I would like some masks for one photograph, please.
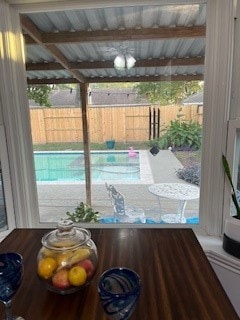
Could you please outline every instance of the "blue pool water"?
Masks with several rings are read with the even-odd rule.
[[[84,181],[85,177],[84,156],[83,152],[35,152],[34,157],[36,180],[39,181],[57,181],[59,182]],[[91,162],[92,180],[95,181],[124,180],[124,181],[129,180],[133,181],[140,179],[140,172],[139,153],[137,152],[135,157],[129,157],[128,152],[91,152]]]

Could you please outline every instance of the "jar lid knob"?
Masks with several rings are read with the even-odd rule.
[[[63,232],[70,231],[73,227],[74,223],[73,225],[73,222],[70,220],[65,219],[58,222],[58,229]]]

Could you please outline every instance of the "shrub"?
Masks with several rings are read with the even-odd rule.
[[[182,168],[177,170],[176,173],[178,177],[179,178],[185,181],[199,186],[200,184],[200,164],[196,164],[192,165],[186,166]]]
[[[188,122],[183,122],[178,119],[170,122],[170,124],[167,128],[165,132],[158,140],[158,144],[159,148],[163,149],[167,149],[170,146],[174,148],[187,148],[193,150],[198,150],[201,146],[201,125],[197,122],[192,121]]]
[[[73,213],[67,212],[66,211],[66,215],[69,217],[67,219],[77,223],[86,222],[98,222],[99,216],[99,212],[93,210],[91,206],[82,202],[75,208]]]

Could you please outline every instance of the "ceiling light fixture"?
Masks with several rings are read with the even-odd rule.
[[[124,70],[125,68],[130,69],[135,65],[136,59],[130,54],[129,53],[125,54],[119,53],[114,60],[114,65],[115,69],[120,70]]]
[[[126,57],[126,61],[127,69],[129,69],[133,67],[134,67],[135,63],[136,63],[136,59],[130,54],[126,54],[125,59]]]

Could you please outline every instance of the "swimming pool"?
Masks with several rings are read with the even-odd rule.
[[[85,181],[84,153],[83,152],[34,152],[34,158],[36,178],[38,182],[60,182]],[[129,157],[128,152],[121,151],[121,152],[116,151],[112,152],[97,152],[91,152],[91,161],[92,181],[107,181],[111,180],[126,181],[138,181],[140,178],[140,169],[139,152],[136,152],[136,157]]]

